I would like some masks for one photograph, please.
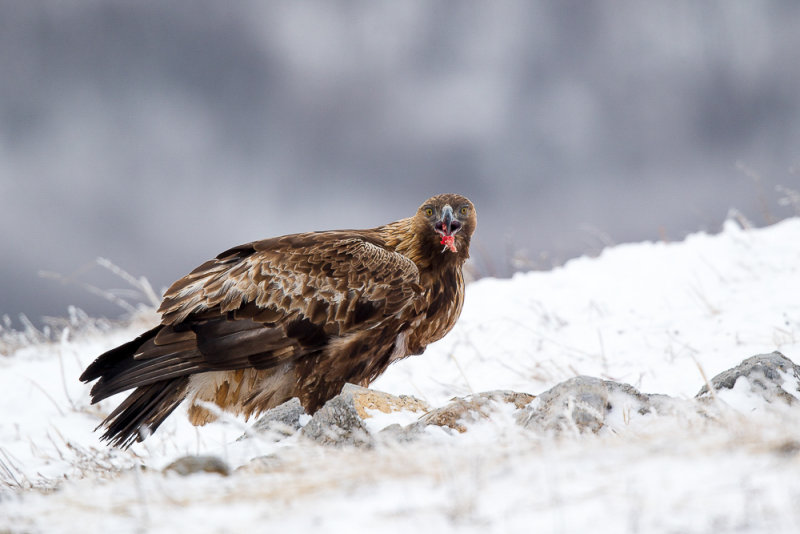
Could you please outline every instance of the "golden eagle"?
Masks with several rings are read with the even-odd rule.
[[[162,323],[131,341],[100,355],[79,377],[84,383],[99,379],[91,390],[92,404],[125,390],[135,389],[102,423],[108,428],[102,438],[124,448],[152,433],[184,399],[190,398],[189,419],[198,426],[215,418],[202,404],[207,402],[248,417],[297,397],[308,412],[313,413],[349,383],[365,386],[382,374],[392,362],[424,351],[427,345],[443,337],[454,325],[461,312],[464,296],[462,267],[469,254],[469,244],[477,222],[474,205],[462,195],[446,194],[429,198],[412,217],[367,230],[340,230],[295,234],[258,241],[231,248],[192,271],[169,288],[159,309]]]

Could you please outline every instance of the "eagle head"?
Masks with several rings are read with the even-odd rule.
[[[460,253],[467,258],[470,239],[476,227],[477,221],[474,206],[470,200],[463,196],[456,194],[442,194],[430,198],[421,205],[416,215],[418,230],[430,236],[430,240],[437,246],[441,247],[442,253]]]

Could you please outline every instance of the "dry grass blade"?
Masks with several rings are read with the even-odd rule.
[[[130,313],[136,313],[136,308],[126,301],[120,298],[111,291],[102,289],[89,283],[72,281],[73,280],[58,273],[47,271],[39,271],[39,276],[50,279],[59,281],[63,283],[75,283],[79,285],[88,292],[100,297],[120,307]]]
[[[139,290],[150,304],[155,307],[159,306],[161,299],[156,293],[147,279],[143,276],[138,279],[106,258],[98,257],[97,264],[107,269],[127,282],[133,287]]]
[[[708,379],[706,374],[703,368],[693,354],[690,354],[690,356],[694,362],[711,396],[716,404],[719,400],[716,394],[716,390]]]
[[[776,186],[776,191],[784,196],[778,200],[778,204],[782,206],[791,206],[793,209],[796,215],[800,215],[800,191],[792,189],[780,185]]]
[[[4,475],[5,480],[0,480],[1,482],[10,487],[15,487],[19,489],[24,489],[31,484],[26,480],[27,484],[23,484],[21,480],[14,474],[15,470],[21,477],[25,477],[23,473],[14,463],[6,450],[0,447],[0,474]]]
[[[11,318],[4,314],[0,325],[0,356],[10,356],[22,348],[34,345],[65,340],[68,336],[88,332],[107,331],[114,322],[106,319],[92,318],[74,306],[69,306],[68,311],[68,318],[58,317],[43,317],[45,326],[40,330],[25,315],[20,315],[19,321],[22,326],[20,330],[15,329]],[[67,276],[52,271],[39,271],[39,276],[66,284],[76,284],[86,291],[118,306],[133,318],[153,309],[159,305],[161,299],[144,276],[137,278],[105,258],[97,258],[96,264],[116,275],[130,285],[132,289],[104,289],[92,284],[76,280],[77,276],[83,274],[89,267],[84,267],[77,272]]]

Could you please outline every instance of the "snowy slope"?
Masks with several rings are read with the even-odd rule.
[[[277,443],[259,439],[236,441],[248,425],[233,417],[195,430],[177,413],[153,436],[127,453],[104,447],[92,430],[120,397],[89,407],[88,387],[76,381],[81,369],[99,353],[135,336],[156,318],[145,314],[130,326],[96,334],[64,335],[61,343],[31,345],[0,360],[0,532],[227,532],[239,530],[426,532],[622,532],[800,532],[800,409],[772,406],[736,388],[719,401],[719,417],[711,421],[689,411],[669,416],[625,419],[596,435],[536,435],[517,426],[509,413],[502,412],[460,434],[431,429],[421,441],[406,444],[385,443],[372,449],[333,449],[302,442],[296,436]],[[694,234],[681,243],[639,243],[608,248],[597,258],[579,258],[552,272],[521,273],[510,280],[484,279],[469,286],[463,316],[452,333],[424,353],[395,365],[371,387],[392,393],[414,395],[437,407],[452,397],[499,388],[538,394],[566,378],[581,374],[627,382],[645,392],[692,398],[708,378],[754,354],[778,350],[800,364],[800,219],[790,219],[765,229],[744,231],[730,221],[719,235]],[[184,478],[159,471],[179,455],[218,454],[239,470],[229,477],[209,474]]]

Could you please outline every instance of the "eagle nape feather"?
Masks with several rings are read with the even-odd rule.
[[[206,407],[210,402],[220,409],[251,417],[297,397],[307,412],[312,414],[350,383],[366,386],[397,360],[423,352],[426,346],[450,332],[461,312],[464,296],[463,264],[469,256],[470,241],[477,224],[475,208],[465,196],[446,193],[426,199],[413,216],[370,229],[311,232],[271,238],[234,247],[199,266],[167,289],[160,307],[161,323],[134,339],[100,355],[81,375],[82,382],[96,382],[91,389],[92,404],[119,393],[133,390],[100,424],[106,428],[102,438],[117,446],[126,447],[151,435],[185,399],[189,404],[188,415],[191,423],[201,425],[215,420],[216,410]]]

